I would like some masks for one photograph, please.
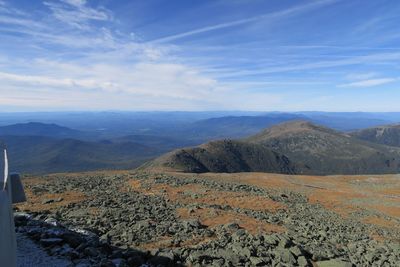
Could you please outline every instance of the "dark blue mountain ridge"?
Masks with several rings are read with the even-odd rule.
[[[58,125],[53,123],[50,124],[38,122],[30,122],[26,123],[19,123],[0,127],[0,135],[5,136],[3,135],[14,136],[44,136],[58,138],[68,138],[77,137],[83,134],[81,131],[76,130]]]

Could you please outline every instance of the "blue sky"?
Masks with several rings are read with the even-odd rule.
[[[107,110],[228,110],[295,111],[313,110],[328,111],[400,111],[400,1],[332,0],[311,1],[261,0],[178,0],[115,1],[109,0],[86,1],[82,0],[44,1],[18,0],[8,1],[0,0],[0,111]]]

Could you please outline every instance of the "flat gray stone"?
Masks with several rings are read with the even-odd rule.
[[[317,266],[320,267],[353,267],[353,264],[348,262],[343,261],[335,259],[331,259],[333,260],[320,261],[316,262]]]

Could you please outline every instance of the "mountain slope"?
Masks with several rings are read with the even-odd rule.
[[[229,138],[241,138],[256,134],[266,128],[285,122],[296,120],[306,120],[313,123],[341,131],[351,131],[384,124],[388,124],[391,122],[376,118],[372,115],[353,113],[320,113],[316,112],[302,113],[286,113],[272,112],[253,116],[229,116],[205,119],[206,120],[200,120],[188,125],[178,132],[184,132],[188,136],[202,140]]]
[[[380,144],[392,146],[400,147],[400,125],[386,125],[388,126],[383,126],[365,129],[357,131],[350,133],[353,137],[367,141]]]
[[[271,127],[255,135],[239,141],[224,140],[211,142],[198,147],[176,150],[161,157],[146,166],[150,167],[165,166],[186,172],[268,172],[325,175],[330,174],[362,174],[395,173],[400,172],[400,148],[386,146],[363,141],[353,138],[349,135],[305,121],[291,121]]]
[[[259,145],[254,145],[240,141],[224,140],[222,141],[216,141],[205,144],[198,147],[183,149],[179,149],[162,156],[150,164],[153,166],[164,166],[169,167],[187,172],[203,173],[204,172],[224,172],[228,173],[237,172],[266,172],[289,173],[295,173],[295,167],[284,155],[274,152],[269,149]]]
[[[196,145],[200,144],[199,142],[195,142],[181,138],[176,138],[164,136],[150,135],[129,135],[125,136],[112,139],[111,138],[112,142],[132,142],[141,144],[149,147],[153,147],[163,152],[170,151],[178,148]]]
[[[212,139],[225,138],[242,138],[256,133],[268,127],[287,121],[306,118],[305,116],[294,114],[279,113],[275,114],[271,114],[259,116],[230,116],[213,118],[197,121],[189,125],[185,131],[192,137],[207,139],[214,138]]]
[[[43,136],[59,138],[69,138],[76,137],[82,134],[82,132],[65,127],[60,126],[55,124],[49,124],[34,122],[30,122],[28,123],[21,123],[5,126],[0,126],[0,135],[3,136]]]
[[[153,157],[159,155],[159,151],[149,147],[133,142],[120,142],[116,143],[110,142],[90,142],[71,139],[58,139],[40,136],[0,136],[0,141],[7,143],[11,171],[21,172],[36,173],[66,172],[77,171],[84,171],[102,169],[123,169],[134,168]]]
[[[301,173],[314,174],[351,174],[374,173],[394,173],[400,171],[400,149],[371,143],[356,139],[346,134],[335,131],[331,129],[309,123],[305,121],[293,121],[274,126],[246,139],[247,142],[266,146],[285,155],[294,162],[300,166]]]

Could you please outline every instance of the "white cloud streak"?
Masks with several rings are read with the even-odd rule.
[[[95,9],[87,6],[86,1],[82,0],[64,0],[58,3],[54,2],[44,2],[45,5],[48,6],[53,13],[54,17],[63,22],[79,29],[88,29],[88,23],[93,20],[102,21],[106,21],[112,19],[108,11],[104,9]]]
[[[128,36],[117,34],[108,28],[101,28],[89,24],[90,20],[106,20],[112,17],[102,10],[86,7],[86,1],[70,0],[60,3],[46,2],[46,6],[52,11],[54,23],[36,21],[38,27],[31,27],[33,19],[26,15],[15,16],[14,20],[0,21],[0,29],[2,24],[14,25],[5,29],[31,36],[31,44],[40,47],[39,56],[19,58],[18,60],[10,60],[5,57],[0,68],[0,81],[2,85],[2,100],[7,99],[16,105],[26,105],[26,99],[31,98],[33,103],[41,103],[45,107],[62,99],[69,99],[68,103],[72,106],[79,103],[85,102],[87,108],[110,108],[121,102],[125,103],[123,108],[128,109],[151,107],[156,108],[153,104],[149,105],[149,100],[154,99],[162,107],[162,100],[166,103],[176,103],[176,108],[186,102],[185,106],[189,108],[191,103],[200,102],[204,104],[213,102],[207,99],[211,94],[218,94],[218,88],[223,89],[216,80],[202,74],[196,68],[168,59],[169,45],[158,45],[139,43],[133,40]],[[69,31],[64,28],[63,23],[67,23],[77,29]],[[97,94],[97,103],[89,103],[88,99],[93,99],[93,93]],[[49,50],[45,46],[56,44],[58,48]],[[94,27],[94,31],[87,32],[88,26]],[[64,57],[64,48],[67,48],[68,57]],[[129,107],[129,100],[137,105]],[[63,28],[63,33],[59,34],[59,28]],[[21,102],[16,101],[17,97],[21,97]],[[78,99],[72,104],[74,97]],[[76,17],[70,21],[70,16]],[[41,26],[47,30],[42,31]]]
[[[373,78],[378,76],[379,74],[375,72],[369,72],[365,73],[351,73],[345,76],[346,79],[351,80],[365,80]]]
[[[219,74],[219,77],[235,77],[242,76],[260,75],[276,73],[286,73],[290,72],[311,70],[329,68],[341,67],[345,66],[358,65],[376,65],[384,63],[393,62],[398,62],[400,59],[400,52],[394,52],[392,53],[381,53],[371,54],[360,56],[354,56],[342,59],[336,60],[330,60],[311,62],[310,63],[296,62],[296,64],[290,64],[278,66],[268,66],[264,67],[260,66],[257,70],[251,70],[231,71],[224,73]]]
[[[158,43],[169,42],[190,36],[203,33],[217,30],[232,27],[263,20],[272,20],[293,15],[313,9],[334,3],[339,1],[337,0],[323,0],[321,1],[316,1],[303,5],[293,7],[285,10],[272,13],[269,13],[249,18],[227,22],[209,26],[193,30],[178,34],[168,36],[164,37],[151,41],[153,43]]]
[[[51,12],[47,18],[38,18],[5,5],[6,11],[0,6],[0,31],[7,40],[15,40],[16,55],[7,53],[0,54],[0,104],[22,107],[32,106],[36,109],[110,109],[173,110],[230,109],[280,109],[299,108],[312,102],[299,101],[291,95],[285,96],[286,89],[304,87],[325,88],[332,84],[319,77],[302,77],[301,79],[285,76],[291,72],[303,72],[310,70],[356,65],[366,65],[399,62],[400,53],[379,53],[360,56],[348,56],[335,60],[328,59],[318,61],[310,56],[305,58],[276,57],[254,58],[246,58],[242,65],[230,65],[226,54],[217,54],[222,58],[212,61],[212,53],[190,55],[204,58],[204,64],[200,67],[200,61],[178,53],[186,47],[175,46],[168,43],[184,37],[254,22],[285,18],[336,2],[337,1],[320,1],[274,13],[215,25],[159,39],[154,42],[143,43],[127,35],[113,32],[113,14],[104,8],[95,8],[80,0],[65,0],[61,2],[46,2],[46,11]],[[364,87],[393,82],[390,78],[380,79],[367,72],[354,74],[343,87]],[[252,75],[259,75],[263,79],[253,79]],[[327,101],[323,104],[328,104],[333,101]],[[250,64],[244,64],[253,60]]]
[[[18,18],[10,16],[5,16],[0,14],[0,24],[7,24],[19,26],[34,28],[42,28],[43,30],[43,25],[34,21],[28,19]]]
[[[200,74],[195,70],[183,65],[176,64],[144,63],[123,66],[119,65],[97,64],[83,67],[76,64],[59,64],[56,62],[40,62],[36,65],[39,70],[46,70],[46,65],[53,70],[45,75],[29,75],[0,72],[0,80],[3,86],[10,86],[22,88],[35,88],[48,87],[72,91],[87,90],[99,90],[105,92],[125,93],[131,95],[141,95],[163,97],[171,97],[185,99],[201,99],[205,98],[214,90],[217,85],[215,80],[205,77]]]
[[[378,79],[371,79],[363,80],[345,84],[340,85],[337,87],[371,87],[378,86],[390,83],[392,83],[398,80],[399,79],[391,78],[380,78]]]

